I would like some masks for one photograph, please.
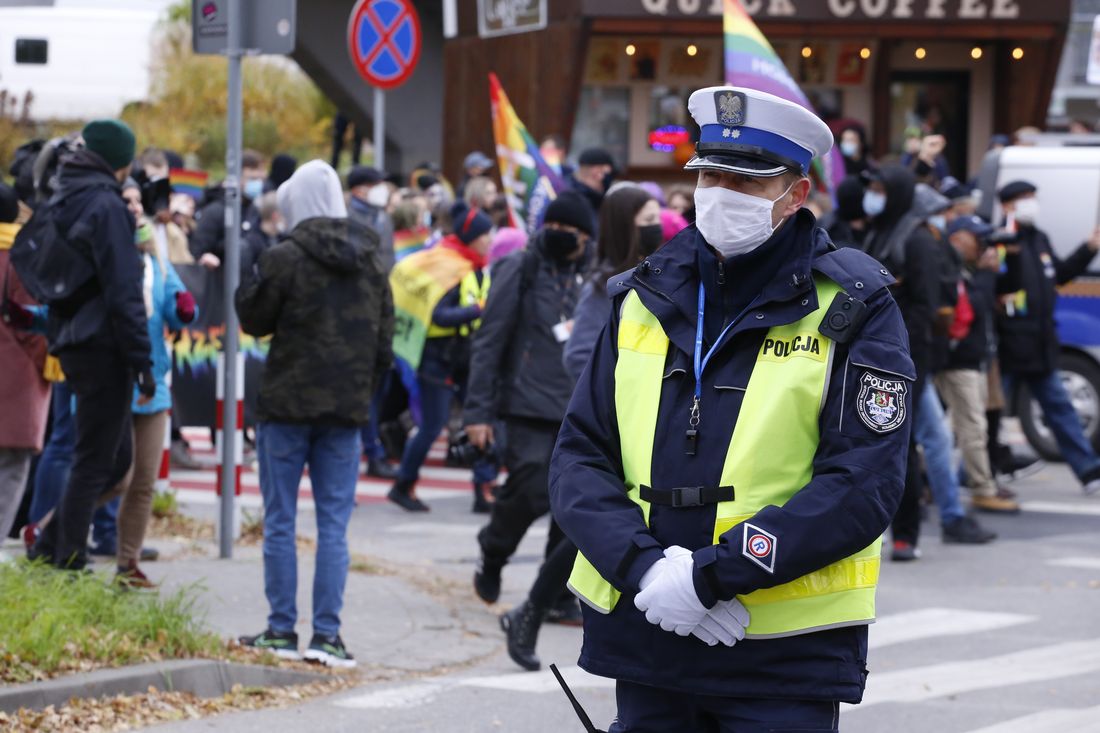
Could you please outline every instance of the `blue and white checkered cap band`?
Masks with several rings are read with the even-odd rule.
[[[751,127],[731,127],[719,124],[710,124],[701,126],[699,143],[707,146],[707,153],[712,154],[746,155],[773,158],[779,163],[793,162],[805,175],[814,156],[813,152],[776,133]]]

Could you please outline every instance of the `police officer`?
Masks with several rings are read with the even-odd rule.
[[[617,679],[618,715],[611,732],[837,730],[839,702],[859,703],[866,679],[867,625],[874,620],[881,540],[902,495],[915,376],[902,318],[887,288],[894,280],[884,268],[861,251],[835,248],[803,205],[812,188],[807,176],[813,157],[829,152],[833,138],[826,124],[805,109],[769,94],[737,87],[711,87],[692,93],[688,108],[702,132],[688,170],[697,171],[696,222],[633,270],[610,279],[608,290],[615,307],[564,419],[552,464],[550,491],[554,516],[580,551],[569,586],[584,602],[585,636],[579,665],[592,673]]]
[[[1000,364],[1004,377],[1006,394],[1012,395],[1018,384],[1024,383],[1040,406],[1062,454],[1088,495],[1100,492],[1100,458],[1085,435],[1058,370],[1060,346],[1055,320],[1058,287],[1085,273],[1100,248],[1100,227],[1066,259],[1057,257],[1047,235],[1037,226],[1040,210],[1037,188],[1028,181],[1012,181],[998,190],[998,197],[1007,217],[1011,217],[1017,230],[1017,241],[1006,247],[1004,272],[997,279],[997,293],[1002,296],[997,320]]]

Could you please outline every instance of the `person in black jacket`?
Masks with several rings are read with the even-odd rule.
[[[913,210],[916,181],[912,171],[892,164],[872,173],[863,201],[863,209],[872,222],[860,248],[884,265],[898,279],[890,290],[901,312],[909,339],[910,353],[916,372],[913,395],[921,395],[933,352],[933,331],[939,294],[937,241],[924,223],[927,217]],[[919,555],[916,547],[919,536],[919,501],[923,486],[919,472],[919,463],[913,439],[910,444],[905,493],[892,524],[893,543],[892,558],[896,560],[912,560]],[[913,409],[915,423],[919,401],[915,399]]]
[[[614,159],[608,151],[598,148],[583,150],[578,159],[577,168],[573,171],[570,183],[570,190],[580,195],[588,208],[591,222],[590,229],[594,234],[598,231],[598,219],[603,200],[616,176],[617,168]]]
[[[118,120],[99,120],[89,123],[82,132],[85,147],[64,158],[59,172],[59,190],[50,209],[62,234],[86,247],[95,272],[93,294],[78,304],[50,307],[47,331],[51,352],[59,357],[66,380],[76,397],[76,438],[72,471],[53,520],[43,529],[29,555],[63,568],[78,570],[87,565],[87,532],[99,498],[123,479],[132,464],[131,406],[135,377],[143,401],[149,401],[155,392],[145,303],[142,291],[142,263],[135,245],[135,222],[121,196],[121,184],[128,177],[135,150],[135,138],[130,128]]]
[[[977,216],[964,216],[953,221],[947,228],[948,239],[962,260],[955,316],[946,336],[947,346],[944,364],[935,377],[936,388],[948,408],[975,508],[987,512],[1016,513],[1020,511],[1019,504],[997,485],[992,471],[988,450],[988,431],[985,413],[988,396],[987,370],[996,352],[994,329],[995,281],[999,263],[996,249],[989,247],[987,239],[994,229]]]
[[[575,383],[563,365],[563,347],[571,331],[573,314],[583,284],[587,245],[593,230],[584,202],[575,194],[565,192],[547,207],[542,230],[538,232],[526,251],[512,253],[497,264],[481,327],[473,339],[469,386],[463,417],[471,442],[481,448],[494,442],[493,422],[504,421],[506,437],[503,460],[510,474],[492,509],[490,521],[480,532],[481,560],[473,582],[478,594],[487,604],[497,601],[500,592],[501,572],[532,523],[549,511],[547,482],[551,453]],[[556,545],[563,537],[554,525],[549,544]],[[547,589],[551,600],[561,594],[565,586]]]
[[[210,270],[218,269],[224,256],[225,240],[225,203],[222,188],[209,191],[207,202],[196,215],[196,227],[191,236],[190,249],[197,262]],[[258,213],[255,206],[264,192],[265,176],[262,156],[254,151],[246,150],[241,155],[241,191],[243,195],[241,206],[242,216],[241,229],[244,236],[258,224]]]
[[[1034,185],[1024,181],[1014,181],[1001,188],[998,195],[1007,218],[1015,222],[1018,233],[1017,243],[1006,247],[1005,270],[997,279],[997,293],[1004,296],[997,321],[1000,363],[1005,379],[1005,393],[1011,395],[1018,382],[1023,382],[1040,405],[1064,457],[1089,495],[1100,491],[1100,459],[1084,434],[1057,369],[1060,348],[1055,323],[1056,286],[1066,283],[1085,272],[1100,247],[1100,228],[1066,260],[1057,257],[1046,234],[1036,226],[1039,216],[1039,202]]]

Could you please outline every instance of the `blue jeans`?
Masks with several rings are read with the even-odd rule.
[[[297,622],[297,565],[295,533],[299,487],[304,468],[309,465],[318,534],[313,591],[313,633],[329,637],[338,635],[349,559],[346,538],[347,527],[354,505],[360,453],[359,429],[276,423],[262,423],[256,427],[261,492],[264,504],[264,535],[263,546],[265,591],[271,610],[268,627],[277,632],[292,632]]]
[[[951,435],[947,428],[946,417],[941,403],[932,382],[928,381],[924,386],[914,428],[914,438],[924,451],[928,482],[940,513],[942,527],[962,517],[965,513],[960,505],[958,475],[953,466],[952,445]]]
[[[92,528],[92,542],[100,555],[116,555],[118,534],[117,525],[117,517],[122,497],[117,497],[109,502],[97,508],[93,515]]]
[[[72,391],[66,382],[57,382],[52,385],[51,410],[51,432],[50,437],[39,459],[34,479],[33,494],[29,514],[29,522],[38,523],[56,507],[67,484],[72,465],[76,434],[72,410]]]
[[[360,429],[364,456],[370,461],[384,461],[386,457],[385,450],[378,436],[379,417],[382,403],[390,388],[392,372],[387,372],[381,381],[372,398],[369,410],[370,421]]]
[[[407,442],[398,472],[398,481],[414,483],[418,480],[420,470],[428,456],[432,445],[441,433],[448,420],[452,403],[460,394],[455,389],[430,377],[426,378],[418,376],[418,386],[421,408],[421,422],[415,435]],[[488,459],[483,459],[474,464],[473,471],[473,480],[475,484],[487,483],[495,480],[498,473],[496,462]]]
[[[1003,379],[1006,395],[1013,395],[1017,384],[1022,381],[1041,408],[1045,419],[1055,438],[1063,458],[1079,479],[1100,469],[1100,460],[1083,432],[1079,418],[1073,407],[1058,370],[1046,374],[1032,375],[1021,375],[1005,374]]]

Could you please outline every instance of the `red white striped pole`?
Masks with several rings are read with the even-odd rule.
[[[219,353],[216,381],[216,431],[215,436],[218,459],[217,470],[217,493],[223,504],[229,503],[231,507],[232,527],[224,527],[226,512],[222,512],[223,519],[219,524],[219,539],[225,531],[235,541],[240,536],[240,508],[236,498],[241,495],[241,483],[243,456],[244,391],[243,376],[243,354],[237,354],[235,362],[235,391],[234,400],[237,408],[230,413],[235,417],[235,424],[228,427],[224,425],[225,379],[225,353]],[[225,466],[225,442],[227,429],[233,433],[232,448],[232,459],[233,491],[230,496],[225,496],[223,491]]]

